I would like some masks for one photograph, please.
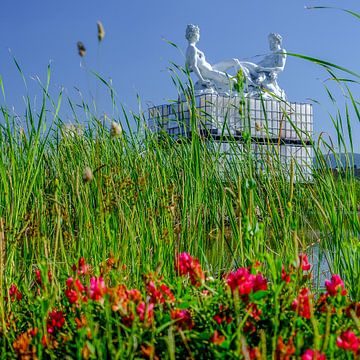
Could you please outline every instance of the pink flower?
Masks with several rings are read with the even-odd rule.
[[[217,314],[213,317],[214,321],[215,321],[220,325],[222,323],[223,319],[219,314]]]
[[[54,310],[50,312],[49,311],[49,315],[47,323],[47,331],[49,334],[53,334],[56,330],[58,330],[62,328],[65,322],[65,319],[63,315],[63,312]]]
[[[101,300],[107,291],[104,281],[102,277],[97,278],[95,277],[91,277],[90,282],[90,286],[88,290],[88,294],[91,299],[97,301]]]
[[[136,311],[139,316],[140,321],[144,322],[146,319],[146,321],[148,324],[152,322],[154,315],[153,311],[154,305],[153,303],[150,303],[146,305],[145,302],[140,302],[136,309]]]
[[[191,257],[188,253],[184,252],[177,257],[175,267],[178,272],[181,276],[189,276],[192,284],[196,286],[200,286],[205,280],[205,276],[201,268],[201,266],[198,260]]]
[[[77,271],[78,275],[88,275],[91,273],[91,269],[90,265],[86,264],[85,258],[84,257],[80,257],[78,261],[78,266],[75,265],[75,263],[72,267],[73,271]]]
[[[325,355],[321,353],[317,350],[316,350],[309,349],[305,351],[301,358],[301,360],[326,360],[326,356]]]
[[[310,292],[308,288],[304,288],[300,290],[300,292],[298,298],[294,300],[292,304],[292,308],[293,310],[298,312],[299,315],[307,319],[310,319],[311,315],[310,308],[310,302],[309,298]]]
[[[349,330],[348,330],[344,332],[337,338],[336,343],[338,347],[343,349],[346,350],[351,350],[355,352],[357,352],[359,348],[360,344],[359,340],[354,333]]]
[[[192,329],[194,325],[189,310],[185,309],[182,310],[178,309],[172,309],[170,313],[172,321],[173,320],[177,320],[177,326],[183,329],[185,328],[190,329]]]
[[[303,271],[306,271],[310,270],[311,266],[309,262],[308,261],[308,256],[305,254],[299,254],[300,265],[299,265]]]
[[[332,275],[331,280],[327,280],[326,279],[325,284],[327,291],[327,293],[331,296],[335,296],[340,292],[342,296],[345,296],[347,293],[346,288],[345,290],[344,284],[342,280],[339,275],[334,275],[336,274]]]
[[[16,300],[20,301],[22,298],[22,293],[20,292],[15,284],[12,284],[9,289],[9,293],[11,301],[15,301]]]
[[[267,282],[265,278],[260,274],[255,275],[250,273],[247,268],[240,268],[234,272],[231,272],[227,277],[227,283],[233,292],[237,290],[240,295],[249,295],[252,291],[255,292],[259,290],[267,290]]]

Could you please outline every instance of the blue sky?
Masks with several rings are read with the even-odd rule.
[[[55,95],[62,86],[66,95],[79,102],[79,96],[75,88],[79,88],[85,96],[96,97],[98,114],[112,114],[110,101],[105,89],[87,70],[97,71],[106,79],[111,79],[119,100],[129,110],[137,110],[136,94],[140,96],[143,108],[152,103],[158,104],[177,97],[167,69],[170,61],[180,64],[184,62],[182,54],[163,39],[167,39],[175,43],[182,49],[186,50],[185,29],[188,23],[198,24],[202,30],[199,46],[205,53],[210,63],[233,57],[244,59],[268,51],[267,36],[269,32],[279,32],[284,37],[283,45],[288,51],[322,58],[360,73],[360,20],[335,10],[305,10],[305,6],[323,5],[344,7],[360,13],[360,3],[356,0],[321,1],[307,0],[260,0],[256,1],[226,0],[220,3],[210,0],[156,0],[152,1],[138,0],[127,1],[111,0],[104,1],[84,0],[44,1],[2,0],[0,19],[0,74],[4,80],[8,106],[13,106],[20,116],[24,113],[23,96],[29,93],[36,106],[40,92],[35,80],[36,75],[45,80],[47,64],[51,61],[52,73],[51,91]],[[315,105],[315,129],[317,133],[325,132],[334,137],[335,131],[326,111],[334,112],[324,89],[324,81],[328,77],[323,69],[305,61],[289,57],[285,71],[279,78],[279,85],[286,90],[289,100],[300,102],[316,98],[322,105]],[[81,66],[75,43],[80,40],[87,46],[86,65]],[[107,35],[98,49],[96,26],[97,19],[102,21]],[[354,117],[352,122],[356,152],[360,151],[359,122]],[[26,89],[11,57],[17,58],[29,87]],[[62,113],[64,121],[72,121],[71,113],[64,102]],[[326,82],[337,96],[341,108],[344,101],[335,85]],[[354,95],[359,99],[360,91],[354,86]],[[5,102],[0,96],[0,105]]]

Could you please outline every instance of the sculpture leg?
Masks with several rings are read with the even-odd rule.
[[[219,71],[224,72],[233,67],[236,69],[238,67],[239,61],[236,59],[230,59],[228,60],[222,61],[212,66],[213,69]]]

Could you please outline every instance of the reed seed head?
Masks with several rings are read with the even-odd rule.
[[[90,167],[86,167],[84,170],[83,175],[83,181],[84,183],[88,183],[92,181],[94,176],[93,177],[93,173]]]
[[[120,124],[114,121],[113,121],[111,125],[110,132],[111,137],[120,137],[122,134],[122,128]]]
[[[100,42],[104,39],[105,35],[105,31],[103,25],[101,21],[98,21],[97,23],[98,37],[98,41]]]
[[[86,54],[86,49],[84,45],[81,41],[78,41],[77,44],[78,54],[79,52],[80,57],[84,57]]]

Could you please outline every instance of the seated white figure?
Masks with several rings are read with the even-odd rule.
[[[249,91],[255,93],[259,92],[256,86],[261,89],[265,89],[280,98],[286,98],[285,92],[280,88],[277,82],[277,77],[284,69],[287,57],[286,50],[281,47],[282,43],[282,37],[278,34],[272,33],[268,36],[271,53],[265,56],[263,60],[256,64],[249,62],[240,62],[242,67],[248,69],[250,76],[250,80],[257,85],[255,86],[251,85]]]

